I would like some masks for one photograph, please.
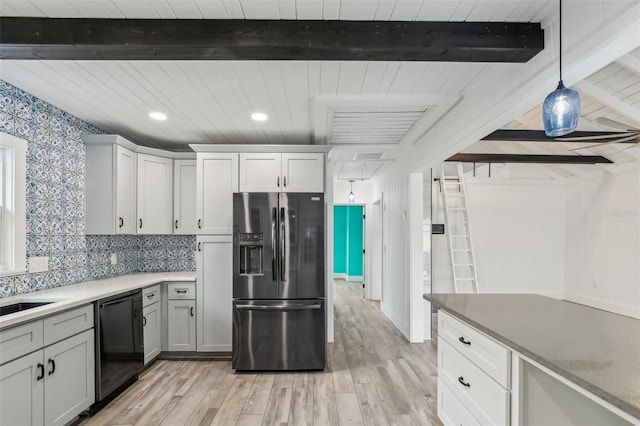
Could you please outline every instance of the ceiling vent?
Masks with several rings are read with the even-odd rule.
[[[425,115],[433,110],[427,107],[402,107],[393,110],[389,108],[377,110],[363,110],[331,108],[329,112],[327,138],[330,144],[334,145],[355,144],[392,145],[399,144],[415,123]]]
[[[354,155],[353,160],[358,161],[366,161],[379,160],[383,157],[384,153],[382,152],[358,152]]]
[[[323,145],[346,146],[373,146],[362,151],[385,151],[386,149],[414,143],[461,98],[455,95],[426,95],[338,95],[334,96],[322,95],[314,98],[313,118],[316,144]]]

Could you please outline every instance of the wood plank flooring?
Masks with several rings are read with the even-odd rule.
[[[410,344],[380,311],[377,303],[363,299],[361,284],[335,280],[335,342],[328,345],[328,365],[324,372],[261,374],[235,374],[229,361],[186,361],[160,360],[144,373],[136,383],[93,417],[82,421],[82,425],[274,425],[441,425],[436,415],[436,343]]]

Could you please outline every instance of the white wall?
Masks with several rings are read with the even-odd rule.
[[[369,181],[355,181],[353,184],[353,191],[356,197],[354,204],[361,205],[369,204],[375,201],[374,196],[374,185]],[[335,180],[333,187],[333,196],[334,204],[340,205],[341,204],[349,204],[348,199],[348,195],[350,191],[351,185],[349,181],[341,180]]]
[[[566,259],[565,290],[567,299],[630,316],[640,318],[640,162],[634,162],[628,171],[618,174],[611,174],[603,171],[590,179],[581,179],[567,185],[566,230]]]
[[[479,288],[481,293],[535,293],[561,298],[564,290],[565,200],[565,188],[563,182],[492,178],[480,178],[466,177],[468,212],[476,262]]]

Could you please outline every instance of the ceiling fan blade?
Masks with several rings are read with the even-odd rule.
[[[570,151],[579,151],[579,150],[591,148],[609,144],[626,142],[632,140],[638,136],[637,132],[635,135],[622,138],[599,143],[577,148],[570,149]],[[640,143],[640,138],[639,140],[635,143]]]
[[[598,123],[611,128],[620,130],[628,132],[629,131],[640,131],[640,129],[625,124],[615,120],[610,119],[606,117],[599,117],[595,119]]]
[[[616,138],[617,141],[620,138],[630,137],[634,137],[640,134],[640,131],[628,131],[624,133],[616,133],[594,136],[572,137],[556,137],[555,140],[563,142],[591,141],[598,140]]]

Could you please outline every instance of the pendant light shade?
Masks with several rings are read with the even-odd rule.
[[[580,101],[579,94],[574,90],[570,88],[566,88],[561,79],[555,91],[549,94],[544,101],[543,106],[543,121],[546,135],[550,137],[562,136],[571,133],[576,129],[578,122],[580,107]]]
[[[562,0],[559,0],[559,72],[560,76],[559,83],[556,89],[545,98],[542,109],[544,129],[546,135],[550,137],[562,136],[573,132],[576,128],[578,123],[580,108],[580,100],[578,92],[570,88],[565,87],[562,80]]]
[[[350,203],[354,203],[355,201],[355,195],[353,192],[353,180],[350,180],[350,192],[348,195],[348,200]]]

